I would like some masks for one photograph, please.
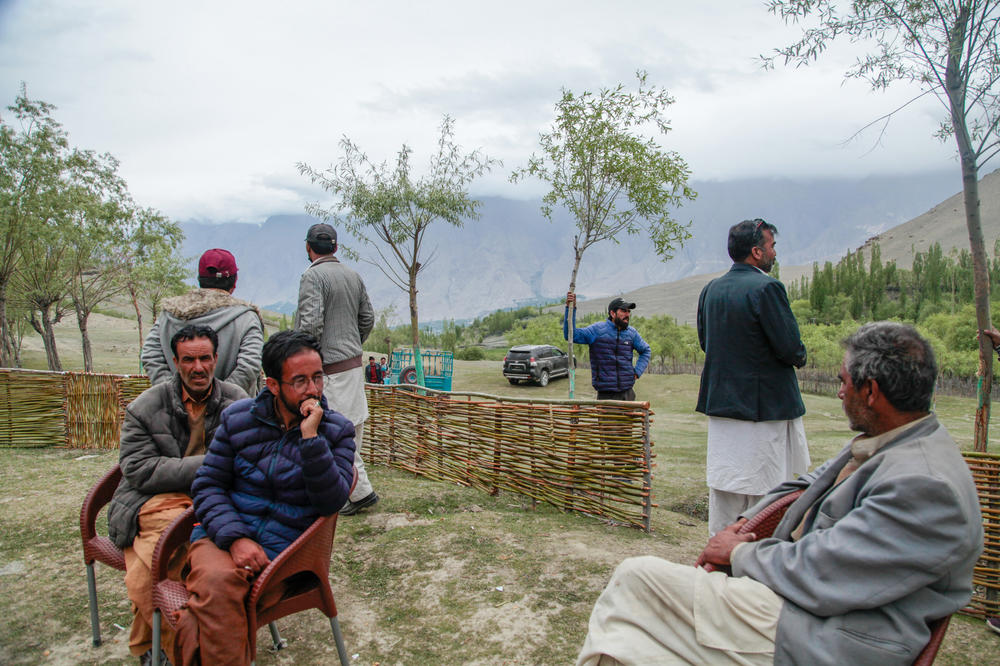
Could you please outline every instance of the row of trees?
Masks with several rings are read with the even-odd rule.
[[[978,369],[975,305],[970,295],[965,302],[955,305],[942,299],[941,308],[925,308],[919,321],[900,317],[893,318],[911,321],[934,346],[941,374],[968,380],[975,377]],[[832,301],[843,305],[839,317],[824,321],[809,318],[811,307],[807,297],[792,301],[792,308],[798,318],[801,335],[808,352],[807,368],[819,371],[833,380],[839,370],[843,355],[842,341],[871,317],[853,318],[845,307],[849,300],[838,294]],[[652,352],[651,366],[654,372],[689,372],[705,360],[694,327],[678,323],[668,314],[633,318],[632,323],[650,345]],[[549,344],[568,349],[563,334],[562,313],[540,313],[536,310],[515,319],[503,318],[511,327],[492,333],[502,336],[508,345]],[[464,326],[448,322],[438,332],[426,328],[420,333],[425,345],[455,352],[458,359],[477,360],[485,358],[481,336],[471,324]],[[387,312],[382,312],[375,330],[365,347],[371,351],[386,354],[389,349],[408,345],[412,335],[409,326],[387,327]],[[575,353],[582,363],[587,361],[589,353],[587,345],[573,345]],[[579,326],[586,326],[602,318],[604,314],[590,314],[580,318]]]
[[[73,147],[65,130],[53,117],[54,106],[42,101],[29,99],[23,83],[19,96],[0,119],[0,367],[20,366],[23,336],[32,329],[42,336],[49,370],[62,370],[53,327],[67,315],[74,313],[81,337],[85,370],[94,370],[88,320],[98,307],[116,297],[127,296],[139,323],[139,340],[141,345],[143,308],[155,312],[163,298],[183,288],[184,262],[177,251],[183,238],[180,228],[155,210],[136,205],[118,171],[118,162],[110,155]]]
[[[893,260],[883,263],[878,245],[872,247],[867,268],[863,252],[850,253],[835,265],[828,261],[821,267],[814,262],[812,277],[793,281],[787,285],[790,300],[800,323],[836,324],[846,320],[865,321],[896,318],[918,323],[937,313],[954,313],[975,300],[975,271],[970,251],[963,249],[946,256],[939,244],[935,242],[926,252],[915,252],[911,269],[898,268]],[[1000,241],[997,241],[988,269],[991,282],[1000,280]]]
[[[539,136],[540,152],[509,176],[513,182],[538,178],[551,189],[543,198],[542,213],[550,219],[555,207],[564,207],[575,216],[577,231],[572,240],[575,258],[569,281],[569,291],[573,291],[583,253],[588,247],[624,233],[648,235],[656,252],[667,260],[688,236],[687,226],[672,219],[669,210],[696,195],[687,185],[689,169],[681,157],[658,143],[671,128],[664,112],[673,101],[665,89],[647,84],[645,73],[639,71],[634,92],[623,85],[579,94],[565,89],[555,106],[556,118],[550,129]],[[341,143],[343,154],[339,161],[324,171],[300,162],[299,171],[335,197],[334,205],[311,204],[306,211],[328,221],[334,221],[361,242],[363,253],[354,251],[353,255],[375,266],[409,296],[411,345],[419,350],[422,335],[418,317],[417,279],[435,255],[423,245],[428,226],[439,221],[459,227],[478,216],[479,203],[469,195],[468,185],[476,178],[502,165],[481,151],[464,152],[454,141],[454,121],[446,115],[441,125],[438,146],[423,177],[411,176],[411,149],[404,144],[392,165],[371,160],[358,145],[345,136]],[[420,355],[416,353],[418,381],[422,382]],[[455,340],[461,336],[459,331],[444,332]],[[569,393],[573,395],[572,373]]]
[[[938,243],[923,252],[916,252],[910,269],[898,268],[894,261],[883,262],[878,244],[871,247],[868,262],[864,253],[850,253],[838,263],[814,264],[812,277],[789,282],[788,293],[808,351],[808,367],[835,376],[842,360],[841,341],[865,321],[896,319],[912,322],[935,346],[942,373],[965,378],[975,377],[978,367],[973,265],[969,251],[963,249],[946,256]],[[541,306],[496,311],[465,325],[446,322],[437,333],[425,328],[421,336],[427,345],[455,352],[457,357],[472,360],[484,357],[480,346],[488,337],[503,337],[508,344],[552,344],[565,349],[561,313],[546,313]],[[688,369],[704,360],[694,327],[679,325],[671,316],[634,317],[632,322],[653,349],[653,364],[668,372]],[[368,347],[381,352],[407,344],[412,335],[409,326],[388,327],[393,312],[382,311]],[[990,267],[991,280],[1000,280],[1000,241],[996,242]],[[601,313],[583,316],[578,324],[583,327],[603,317]],[[587,346],[574,345],[574,353],[586,360]]]

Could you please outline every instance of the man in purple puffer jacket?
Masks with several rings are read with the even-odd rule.
[[[256,398],[238,401],[225,410],[214,438],[192,484],[192,497],[199,524],[194,531],[187,561],[190,571],[185,582],[191,597],[179,617],[174,661],[181,664],[249,664],[251,659],[244,601],[257,574],[320,516],[334,514],[346,503],[353,478],[354,428],[350,421],[328,408],[322,394],[324,377],[318,342],[312,335],[301,331],[283,331],[273,335],[263,347],[262,359],[267,385]]]

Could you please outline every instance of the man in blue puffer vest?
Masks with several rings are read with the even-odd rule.
[[[313,336],[302,331],[284,331],[274,334],[263,347],[262,360],[267,386],[253,399],[240,400],[225,410],[214,438],[192,484],[192,497],[199,524],[194,530],[187,562],[191,570],[184,582],[191,596],[179,617],[174,663],[187,664],[249,664],[251,659],[244,601],[257,574],[320,516],[337,513],[347,500],[352,482],[355,443],[353,423],[327,407],[323,392],[324,376],[319,344]]]
[[[574,329],[573,342],[590,346],[590,357],[592,384],[597,393],[597,400],[635,400],[634,384],[647,368],[651,357],[651,349],[635,328],[629,325],[630,311],[637,306],[620,298],[614,298],[608,306],[608,318],[582,329]],[[571,291],[567,295],[566,313],[564,317],[564,338],[569,340],[569,304],[575,302],[575,294]],[[639,353],[639,358],[633,368],[633,353]],[[575,308],[573,322],[575,327]]]

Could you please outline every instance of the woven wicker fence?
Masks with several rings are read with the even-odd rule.
[[[125,406],[150,385],[148,379],[141,375],[119,375],[73,372],[54,372],[11,369],[0,369],[0,447],[34,447],[51,446],[112,449],[117,447]]]
[[[963,612],[979,616],[1000,616],[1000,454],[965,452],[963,455],[972,473],[978,492],[983,521],[984,537],[984,551],[974,571],[973,580],[973,598]]]
[[[600,401],[523,400],[472,393],[452,393],[402,386],[383,386],[366,384],[370,415],[365,424],[365,462],[384,464],[423,476],[478,488],[486,492],[511,491],[560,508],[604,517],[649,531],[652,506],[651,477],[652,444],[648,436],[652,412],[648,403]]]

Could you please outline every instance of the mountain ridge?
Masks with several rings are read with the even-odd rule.
[[[591,247],[584,256],[577,282],[583,312],[616,294],[635,294],[640,314],[671,314],[681,321],[692,321],[687,305],[651,297],[651,290],[674,291],[724,270],[731,264],[724,250],[727,227],[743,218],[762,217],[777,225],[782,279],[793,279],[794,266],[810,267],[812,262],[837,259],[871,238],[948,202],[958,177],[951,171],[911,176],[820,180],[764,179],[693,183],[700,197],[672,214],[677,219],[691,222],[692,237],[669,262],[661,262],[644,236],[627,236]],[[551,222],[541,215],[538,202],[483,196],[480,219],[467,222],[461,229],[442,224],[429,228],[424,245],[432,255],[418,281],[421,323],[444,319],[467,319],[526,302],[561,299],[565,293],[572,264],[573,221],[565,211],[555,210]],[[304,214],[272,215],[262,224],[182,222],[186,237],[182,252],[194,260],[208,247],[223,247],[233,252],[241,271],[235,296],[287,313],[296,301],[300,274],[309,266],[304,247],[305,231],[316,220]],[[407,296],[368,261],[346,261],[363,276],[376,311],[394,307],[393,323],[408,321]],[[343,247],[359,249],[357,241],[338,228]]]
[[[960,191],[910,220],[870,237],[850,251],[864,253],[867,261],[875,244],[879,245],[882,262],[895,261],[899,268],[911,268],[915,252],[925,252],[935,243],[940,243],[944,254],[969,248],[963,193]],[[622,294],[626,299],[637,303],[636,315],[644,316],[667,314],[674,317],[680,323],[695,325],[698,295],[706,283],[725,272],[731,264],[727,256],[725,269],[705,274],[692,275],[675,282],[648,285]],[[1000,236],[1000,168],[982,178],[980,182],[980,199],[982,228],[988,256]],[[786,285],[794,280],[812,276],[813,267],[811,263],[787,266],[779,263],[779,277]],[[603,312],[607,301],[595,299],[578,303],[580,313]],[[778,257],[780,263],[784,258],[779,250]]]

